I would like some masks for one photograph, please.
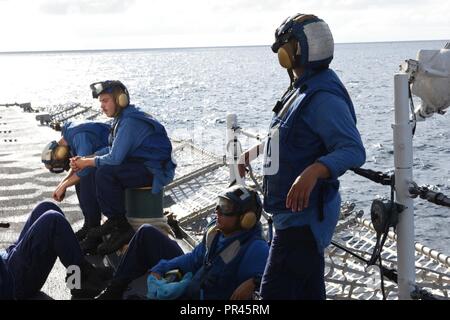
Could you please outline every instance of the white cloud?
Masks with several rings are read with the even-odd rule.
[[[0,51],[25,50],[91,49],[100,48],[135,48],[193,46],[270,44],[276,27],[288,16],[299,12],[314,13],[329,23],[337,42],[381,41],[443,39],[450,38],[450,23],[446,14],[450,11],[450,2],[446,0],[380,0],[376,1],[362,0],[268,0],[230,0],[221,2],[205,0],[61,0],[0,0],[2,39]]]

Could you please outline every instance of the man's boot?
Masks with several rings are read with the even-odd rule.
[[[95,228],[95,226],[91,226],[85,221],[81,229],[80,229],[76,232],[75,233],[77,240],[80,242],[84,240],[91,229]]]
[[[83,260],[80,266],[81,278],[80,284],[80,288],[78,289],[75,288],[70,290],[73,297],[76,298],[86,298],[84,299],[93,298],[96,296],[106,287],[107,283],[107,275],[103,270],[95,268],[95,267],[85,260]]]
[[[124,216],[115,216],[108,218],[108,220],[103,224],[97,227],[92,228],[89,232],[87,236],[93,237],[96,238],[100,238],[106,235],[111,233],[116,229],[126,224],[128,224],[128,219]]]
[[[97,247],[97,254],[102,255],[106,255],[114,252],[120,249],[125,245],[128,244],[134,235],[134,229],[127,223],[123,225],[119,228],[115,229],[106,240]]]
[[[89,254],[89,255],[93,255],[97,254],[97,248],[102,242],[101,236],[100,238],[99,238],[91,236],[88,233],[88,235],[85,239],[80,242],[80,246],[82,251],[84,255]]]

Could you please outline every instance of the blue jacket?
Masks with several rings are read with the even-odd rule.
[[[175,258],[170,260],[162,260],[150,270],[162,275],[170,270],[179,268],[183,273],[192,272],[194,275],[188,287],[185,298],[191,299],[222,300],[229,299],[234,291],[240,284],[249,279],[255,277],[262,277],[267,259],[269,250],[267,243],[262,237],[262,228],[260,222],[253,228],[247,231],[242,231],[235,235],[228,237],[224,237],[222,233],[215,228],[215,222],[207,231],[202,242],[194,248],[192,252]]]
[[[69,121],[65,123],[62,129],[62,135],[68,144],[71,152],[73,156],[86,156],[93,155],[95,151],[104,148],[108,146],[108,139],[111,129],[111,125],[106,123],[90,121],[79,123]],[[76,173],[80,177],[85,176],[94,170],[91,168],[86,168]]]
[[[113,125],[113,129],[110,146],[101,150],[96,153],[95,163],[97,167],[104,165],[119,165],[126,161],[141,161],[153,175],[152,193],[159,193],[163,187],[172,181],[174,177],[176,165],[171,157],[172,147],[170,140],[163,125],[151,116],[132,105],[127,106],[129,107],[124,108],[116,119]]]
[[[283,229],[295,226],[310,225],[320,250],[329,245],[339,216],[340,202],[338,177],[345,173],[349,168],[361,166],[365,161],[365,152],[360,135],[356,127],[356,118],[352,102],[343,84],[332,70],[328,69],[316,72],[311,71],[294,83],[294,90],[286,96],[283,105],[292,101],[289,107],[274,116],[270,126],[271,132],[265,148],[264,174],[264,209],[273,214],[275,229]],[[331,175],[329,179],[320,179],[311,193],[309,201],[309,207],[301,212],[292,213],[285,205],[287,195],[295,179],[310,165],[319,161],[329,169]]]
[[[14,299],[14,283],[13,278],[7,267],[6,263],[4,260],[2,255],[0,253],[0,300]]]

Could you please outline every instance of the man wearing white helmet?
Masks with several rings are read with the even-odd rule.
[[[287,69],[291,82],[289,88],[275,106],[269,133],[264,146],[256,146],[264,149],[264,210],[272,214],[276,232],[271,247],[269,258],[262,281],[261,292],[263,299],[325,299],[324,266],[324,250],[330,243],[338,219],[340,207],[339,183],[338,178],[350,168],[361,166],[365,161],[365,150],[356,126],[356,118],[352,102],[343,84],[329,66],[334,54],[334,41],[328,25],[322,20],[313,15],[298,14],[285,20],[275,33],[275,42],[272,46],[273,52],[278,54],[279,64]],[[260,152],[247,151],[244,155],[242,161],[249,162]],[[245,174],[244,166],[240,165],[241,175]]]

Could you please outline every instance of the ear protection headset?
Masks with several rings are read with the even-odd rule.
[[[216,208],[222,214],[226,216],[240,216],[240,227],[243,229],[248,230],[254,227],[261,217],[262,207],[262,203],[259,196],[255,190],[238,185],[236,185],[227,189],[221,194],[219,195],[218,204]]]
[[[98,98],[99,95],[103,93],[108,93],[112,94],[115,100],[116,105],[120,107],[120,108],[124,108],[128,106],[130,102],[130,98],[129,93],[126,87],[120,81],[116,80],[109,80],[102,82],[97,82],[90,85],[92,93],[94,99]]]
[[[70,149],[68,146],[60,145],[55,141],[53,141],[46,145],[43,151],[41,156],[41,160],[49,171],[53,173],[60,173],[65,170],[69,170]]]
[[[258,220],[258,219],[255,212],[251,211],[249,211],[240,216],[240,227],[243,229],[248,230],[254,227],[254,226]]]
[[[297,45],[292,41],[290,41],[279,48],[277,53],[279,62],[282,67],[288,69],[293,69],[294,67],[295,55],[300,56],[300,47]],[[298,47],[297,52],[295,52],[295,47]]]
[[[118,89],[113,90],[113,97],[114,95],[116,106],[117,104],[120,108],[124,108],[128,106],[129,104],[128,92],[125,93],[122,88]]]

